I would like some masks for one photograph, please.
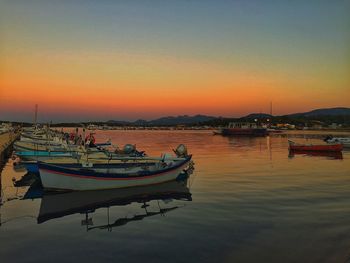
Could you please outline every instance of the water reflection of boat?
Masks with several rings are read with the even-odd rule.
[[[160,208],[159,206],[159,211],[155,212],[146,211],[148,210],[144,206],[145,212],[146,213],[142,214],[135,215],[129,218],[127,217],[119,218],[112,223],[109,223],[109,214],[108,217],[108,222],[107,224],[90,227],[88,225],[92,223],[89,219],[87,213],[85,219],[83,222],[83,224],[87,225],[87,231],[89,231],[95,229],[99,229],[101,230],[106,229],[110,231],[111,231],[113,227],[116,227],[125,225],[130,222],[143,220],[144,218],[153,216],[158,215],[163,215],[168,212],[172,211],[180,207],[177,206],[173,206],[175,207],[167,208]]]
[[[118,206],[124,206],[135,202],[140,203],[145,203],[154,200],[165,200],[172,199],[190,201],[192,200],[190,191],[187,185],[187,179],[185,180],[177,181],[173,181],[156,185],[119,189],[88,191],[78,191],[56,194],[44,194],[42,198],[39,215],[37,220],[39,224],[51,219],[57,218],[76,213],[87,213],[103,207]]]
[[[312,151],[294,150],[290,150],[289,153],[289,157],[293,158],[296,155],[303,155],[321,157],[327,157],[335,159],[343,159],[343,157],[342,152],[336,152],[318,151]]]

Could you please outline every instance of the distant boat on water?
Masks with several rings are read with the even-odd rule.
[[[229,123],[228,127],[222,128],[218,131],[215,131],[214,134],[220,134],[226,136],[252,136],[256,137],[265,136],[269,135],[267,129],[259,126],[255,123],[243,122],[233,122]]]
[[[294,151],[313,151],[313,152],[317,151],[330,152],[341,152],[343,148],[342,144],[320,144],[322,143],[314,144],[302,144],[294,142],[295,141],[288,140],[289,146],[289,150]]]
[[[346,148],[350,147],[350,138],[342,137],[334,137],[330,135],[331,136],[327,136],[324,140],[326,142],[330,144],[339,143],[337,144],[342,144],[344,148],[345,146]]]

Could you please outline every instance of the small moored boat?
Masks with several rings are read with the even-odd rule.
[[[289,144],[289,150],[306,151],[319,151],[334,152],[338,152],[342,151],[343,147],[342,144],[300,144],[290,140],[288,140]]]
[[[330,135],[328,136],[323,140],[326,142],[330,144],[339,143],[337,144],[342,144],[344,148],[345,147],[350,147],[350,138],[346,137],[334,137]]]
[[[74,168],[61,165],[56,165],[42,162],[38,162],[41,181],[44,188],[54,190],[92,190],[120,188],[149,185],[161,183],[174,180],[188,167],[192,157],[191,155],[187,155],[187,151],[185,147],[180,145],[176,151],[177,157],[172,157],[166,154],[159,158],[151,157],[120,157],[119,160],[128,161],[154,161],[154,164],[142,165],[133,165],[129,167],[118,165],[106,165],[102,167],[97,166]],[[181,154],[178,149],[183,149]]]
[[[223,128],[218,131],[215,133],[220,134],[224,136],[254,136],[252,137],[267,136],[268,134],[267,129],[259,126],[255,123],[242,123],[232,122],[230,123],[229,123],[228,127]]]
[[[75,156],[75,152],[61,151],[22,151],[20,152],[15,152],[15,155],[21,158],[21,160],[42,160],[59,157],[70,157]]]

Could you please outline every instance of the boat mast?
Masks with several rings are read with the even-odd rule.
[[[35,127],[37,124],[37,118],[38,108],[38,104],[35,104],[35,110],[34,123]]]
[[[270,103],[270,114],[272,117],[272,100]]]

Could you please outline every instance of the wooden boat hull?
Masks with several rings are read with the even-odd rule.
[[[256,129],[250,128],[224,128],[221,130],[221,134],[223,135],[230,136],[255,136],[253,137],[267,136],[268,134],[267,129],[263,128],[254,128]]]
[[[43,187],[47,189],[58,190],[76,190],[80,191],[85,190],[96,190],[105,189],[122,188],[157,184],[169,181],[175,180],[188,165],[192,157],[190,156],[177,163],[171,167],[152,172],[147,172],[135,175],[106,173],[99,173],[92,171],[66,168],[47,164],[39,162],[39,171]]]
[[[110,160],[106,159],[104,160],[96,159],[92,159],[90,158],[89,160],[92,165],[93,163],[92,167],[101,169],[102,168],[108,167],[117,168],[126,168],[144,166],[148,166],[155,165],[155,162],[146,161],[140,162],[141,161],[135,162],[124,162],[120,160]],[[53,161],[55,162],[50,162],[50,160],[45,160],[45,163],[48,163],[52,165],[59,166],[66,168],[70,168],[77,169],[84,168],[84,164],[82,163],[77,162],[77,159],[71,158],[72,162],[64,162],[60,163],[59,160],[64,158],[57,158]],[[39,169],[38,162],[34,161],[29,161],[25,162],[21,162],[21,164],[25,167],[28,172],[33,173],[39,173]]]
[[[213,135],[222,135],[222,131],[220,130],[218,131],[213,131]]]
[[[45,144],[47,145],[41,144],[35,144],[27,142],[23,142],[19,141],[14,143],[13,148],[17,151],[46,151],[50,149],[52,151],[59,151],[66,150],[63,146],[57,145],[53,145]]]
[[[328,152],[338,152],[342,151],[343,147],[342,144],[323,145],[300,145],[294,144],[296,145],[290,144],[289,147],[290,150],[297,151],[311,151],[315,152],[319,151]]]
[[[71,152],[65,152],[57,151],[59,152],[53,151],[49,152],[45,151],[24,151],[22,152],[16,152],[16,155],[22,160],[31,160],[42,161],[58,157],[71,157],[75,155]]]

